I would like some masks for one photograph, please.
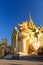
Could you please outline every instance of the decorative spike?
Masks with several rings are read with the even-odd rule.
[[[29,17],[31,21],[31,12],[29,16]]]

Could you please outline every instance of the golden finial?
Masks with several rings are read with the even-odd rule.
[[[29,15],[29,19],[31,20],[31,12]]]

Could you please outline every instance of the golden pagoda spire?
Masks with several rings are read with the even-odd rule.
[[[28,25],[27,23],[28,27],[28,28],[35,29],[36,29],[36,27],[32,19],[31,14],[30,12],[29,16]]]
[[[29,21],[32,22],[33,22],[32,17],[30,12],[29,17]]]
[[[31,21],[31,12],[29,16],[30,18]]]

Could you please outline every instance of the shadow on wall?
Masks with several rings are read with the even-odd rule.
[[[34,56],[23,56],[18,59],[22,60],[26,60],[35,61],[43,61],[43,56],[38,56],[32,55]]]
[[[25,56],[19,57],[21,56],[9,58],[4,58],[2,59],[11,60],[23,60],[32,61],[36,61],[43,62],[43,56],[38,56],[32,55],[34,56]]]

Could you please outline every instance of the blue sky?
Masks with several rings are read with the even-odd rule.
[[[37,26],[42,25],[43,27],[43,0],[0,0],[0,40],[3,38],[7,38],[8,40],[8,44],[11,44],[11,35],[13,31],[14,26],[18,26],[16,25],[19,24],[21,22],[25,21],[29,19],[29,15],[31,12],[32,18],[34,22]]]

